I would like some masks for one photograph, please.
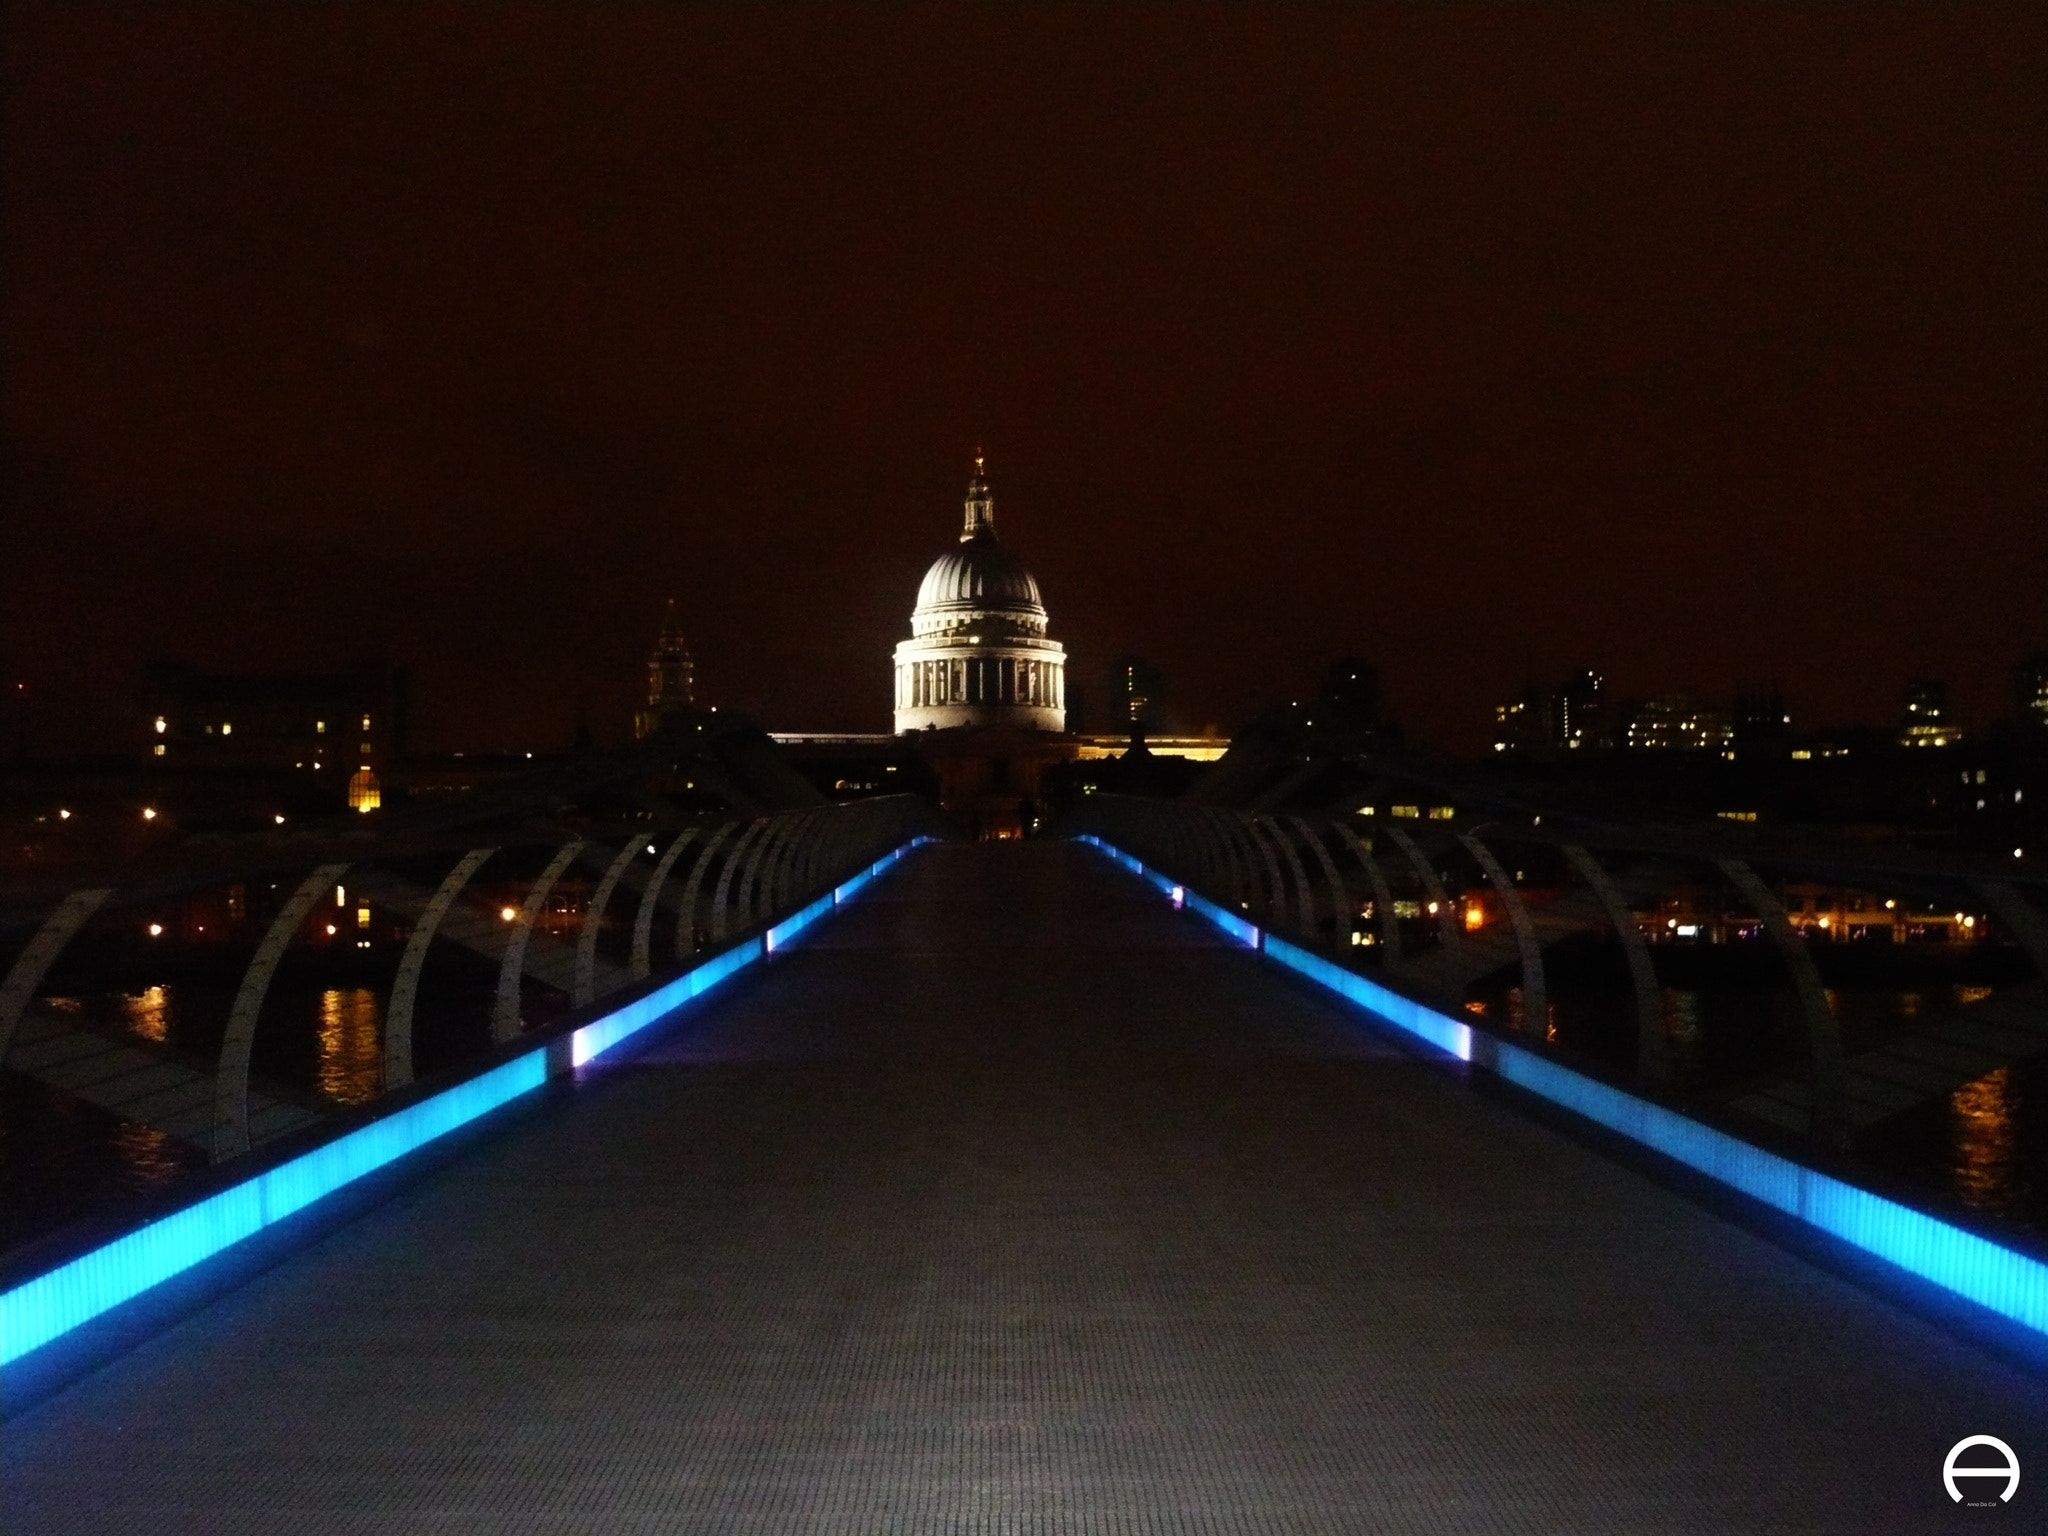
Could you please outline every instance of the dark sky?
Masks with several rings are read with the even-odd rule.
[[[1469,749],[1519,680],[1592,662],[1621,694],[1779,680],[1802,723],[1893,717],[1907,675],[1945,675],[1966,717],[2002,714],[2016,657],[2048,642],[2048,407],[2043,318],[2048,7],[1430,6],[1387,8],[63,6],[7,8],[0,193],[7,502],[0,531],[0,664],[36,689],[38,741],[52,750],[118,740],[144,663],[167,654],[226,669],[310,667],[373,651],[414,667],[426,746],[561,745],[586,701],[600,740],[621,735],[664,595],[681,601],[704,697],[781,727],[886,727],[889,661],[924,565],[954,536],[970,450],[987,443],[1001,528],[1034,569],[1082,681],[1123,648],[1155,658],[1188,725],[1224,724],[1300,690],[1339,652],[1376,658],[1395,710],[1423,740]]]

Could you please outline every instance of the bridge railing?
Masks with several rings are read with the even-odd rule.
[[[1070,829],[1100,835],[1246,917],[1402,994],[1491,1030],[1621,1073],[1657,1094],[1688,1099],[1839,1151],[1882,1137],[1898,1117],[2048,1047],[2048,923],[2040,881],[1946,859],[1611,835],[1472,819],[1251,812],[1129,797],[1087,795],[1070,816]]]
[[[0,998],[0,1066],[99,1107],[156,1138],[161,1162],[188,1166],[228,1162],[339,1110],[407,1086],[424,1070],[451,1070],[573,1009],[583,1009],[785,918],[924,828],[930,809],[912,796],[890,796],[748,817],[633,822],[602,832],[523,826],[474,845],[421,842],[331,855],[294,870],[269,861],[189,876],[71,890],[37,910],[15,911]]]
[[[2038,1333],[2048,1334],[2048,1246],[2039,1214],[1976,1199],[1876,1156],[1888,1121],[1948,1097],[1964,1121],[1994,1121],[1993,1141],[2018,1142],[2017,1105],[1986,1107],[1987,1084],[2048,1047],[2048,970],[2040,885],[1945,860],[1758,848],[1751,856],[1680,838],[1594,837],[1529,825],[1448,825],[1375,828],[1368,834],[1335,817],[1247,812],[1092,794],[1069,816],[1064,831],[1090,839],[1238,939],[1429,1044],[1771,1208]],[[1812,891],[1891,891],[1889,913],[1945,911],[1952,928],[2001,940],[1984,948],[2006,968],[1998,986],[1974,985],[1949,1009],[1882,1029],[1858,1028]],[[1713,949],[1778,968],[1803,1038],[1796,1068],[1702,1089],[1667,974]],[[1558,994],[1588,929],[1604,927],[1624,1002],[1602,1037],[1599,1019],[1561,1030]],[[1679,924],[1671,891],[1717,877],[1718,904],[1683,891],[1693,922]],[[1679,942],[1676,929],[1713,927],[1706,948]],[[1516,1007],[1494,1008],[1510,978]]]

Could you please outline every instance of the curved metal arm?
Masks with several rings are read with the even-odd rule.
[[[1794,930],[1775,897],[1745,861],[1729,859],[1717,861],[1720,868],[1755,911],[1790,972],[1800,1004],[1809,1047],[1811,1097],[1808,1134],[1825,1145],[1842,1149],[1850,1142],[1846,1069],[1839,1028],[1810,952],[1802,936]]]
[[[2028,955],[2038,974],[2048,980],[2048,920],[2009,883],[1993,880],[1974,881],[1974,888],[2014,939]]]
[[[1337,867],[1320,833],[1305,818],[1290,815],[1290,820],[1316,857],[1330,893],[1332,912],[1332,944],[1341,950],[1350,945],[1354,931],[1354,906]]]
[[[335,885],[350,866],[345,862],[320,866],[303,880],[273,921],[241,981],[231,1012],[216,1068],[212,1160],[217,1163],[250,1150],[248,1087],[254,1031],[270,981],[290,942],[315,903]]]
[[[1292,879],[1294,917],[1292,927],[1304,937],[1313,937],[1315,919],[1313,897],[1305,869],[1281,820],[1276,815],[1254,819],[1263,823],[1269,839],[1279,852]]]
[[[651,944],[653,923],[658,907],[660,893],[670,872],[680,855],[701,829],[693,827],[682,832],[661,855],[642,893],[635,919],[630,972],[635,981],[644,980],[651,974]]]
[[[1386,965],[1391,969],[1399,966],[1402,959],[1402,947],[1398,918],[1394,911],[1390,886],[1371,851],[1348,826],[1338,822],[1337,829],[1367,873],[1374,895],[1376,920]]]
[[[493,1019],[493,1041],[500,1044],[517,1038],[521,1028],[520,1001],[525,955],[533,926],[553,886],[584,847],[581,840],[573,840],[562,847],[529,890],[514,921],[500,967]]]
[[[496,850],[484,848],[468,851],[438,886],[410,932],[398,967],[384,1028],[384,1084],[386,1091],[410,1083],[414,1074],[413,1024],[419,978],[436,932],[461,890]]]
[[[1269,928],[1287,926],[1284,882],[1277,853],[1255,818],[1245,813],[1238,813],[1237,820],[1248,841],[1263,861],[1271,884],[1260,892],[1259,917]]]
[[[69,941],[113,892],[109,888],[72,891],[61,901],[13,963],[0,990],[0,1063],[5,1063],[13,1033],[41,981]]]
[[[687,880],[676,925],[674,951],[678,960],[692,956],[697,948],[696,909],[711,863],[734,832],[740,830],[741,823],[728,822],[722,824],[703,846]]]
[[[1672,1079],[1672,1064],[1661,993],[1652,960],[1631,908],[1610,876],[1586,848],[1576,845],[1563,845],[1562,852],[1595,893],[1615,931],[1623,949],[1631,979],[1637,1023],[1637,1071],[1650,1082],[1667,1085]]]
[[[595,980],[596,946],[606,908],[620,879],[642,846],[639,837],[631,836],[606,870],[587,907],[578,935],[572,1005],[582,1007],[593,1001],[596,994]]]
[[[1455,915],[1441,880],[1432,863],[1407,831],[1390,823],[1384,829],[1401,850],[1425,888],[1430,900],[1435,904],[1441,941],[1447,947],[1456,945],[1459,941]]]
[[[711,918],[711,938],[714,943],[722,942],[728,930],[728,901],[733,892],[734,877],[739,872],[751,849],[772,824],[769,819],[757,819],[749,823],[722,869],[715,889]]]
[[[1473,835],[1460,835],[1458,840],[1477,861],[1507,910],[1517,943],[1523,978],[1523,1030],[1541,1039],[1548,1034],[1548,1009],[1543,962],[1533,923],[1519,892],[1495,856]]]

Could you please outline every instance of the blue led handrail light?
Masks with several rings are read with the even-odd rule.
[[[381,1167],[543,1085],[548,1077],[548,1044],[537,1044],[532,1050],[139,1228],[0,1294],[0,1365],[7,1364]],[[788,918],[569,1035],[569,1060],[580,1067],[789,940],[849,898],[928,838],[918,837],[898,847]]]
[[[1471,1063],[1739,1192],[2027,1328],[2048,1334],[2048,1265],[1923,1212],[1815,1170],[1455,1020],[1258,928],[1240,916],[1204,899],[1091,833],[1080,838],[1237,939],[1452,1057]]]

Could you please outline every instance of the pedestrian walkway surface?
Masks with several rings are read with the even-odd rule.
[[[2041,1529],[2048,1395],[2027,1373],[1716,1216],[1421,1061],[1079,846],[1039,844],[930,847],[767,966],[662,1028],[635,1057],[587,1072],[572,1092],[4,1428],[7,1533],[615,1532],[1859,1532],[1975,1528],[1996,1513],[1955,1507],[1941,1487],[1941,1458],[1965,1434],[2006,1437],[2029,1471],[2004,1527]]]

